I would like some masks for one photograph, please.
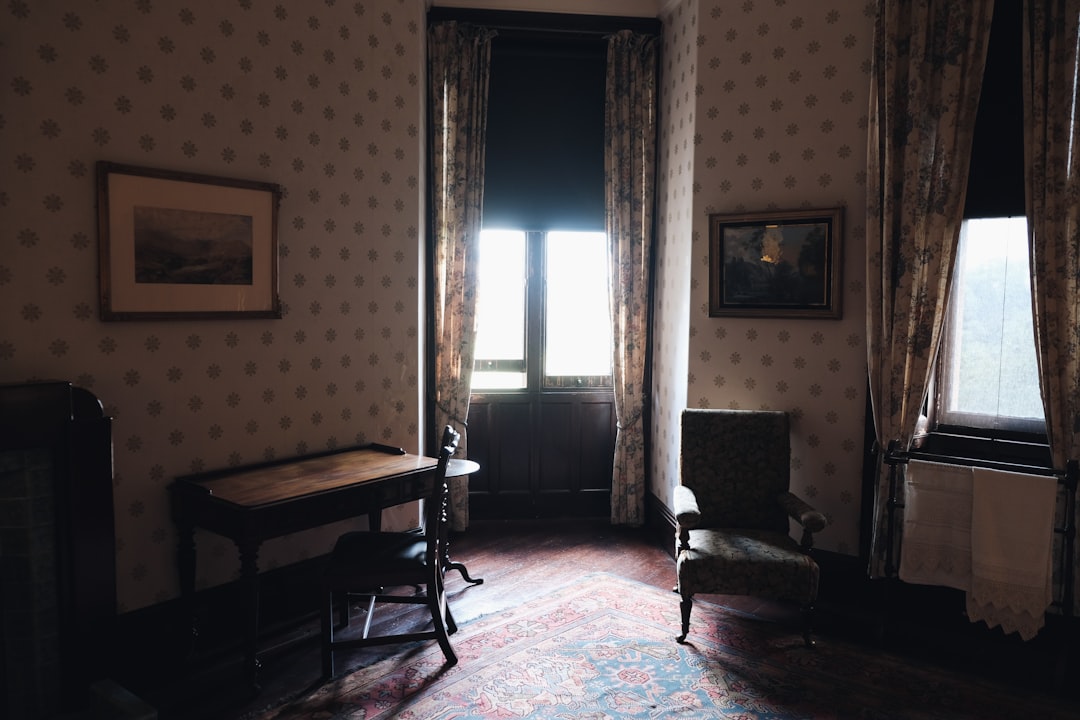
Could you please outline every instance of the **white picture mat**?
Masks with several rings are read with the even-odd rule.
[[[109,214],[109,266],[111,310],[117,312],[242,312],[273,310],[275,301],[273,262],[273,194],[267,191],[114,173],[108,174]],[[135,283],[134,212],[135,206],[141,206],[250,216],[252,220],[253,248],[253,280],[251,285]]]

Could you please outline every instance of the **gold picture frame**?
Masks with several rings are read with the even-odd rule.
[[[842,206],[833,208],[709,215],[709,316],[716,317],[842,318],[841,268]]]
[[[96,163],[98,216],[100,315],[104,321],[185,319],[280,318],[282,313],[278,287],[278,254],[277,227],[281,188],[275,184],[103,162]]]

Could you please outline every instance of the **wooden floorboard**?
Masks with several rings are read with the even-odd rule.
[[[611,526],[606,520],[570,519],[549,521],[486,521],[473,524],[467,532],[452,537],[450,548],[452,558],[465,564],[471,576],[483,578],[483,585],[470,585],[454,570],[446,577],[450,605],[459,625],[542,596],[554,588],[571,583],[592,572],[609,572],[669,591],[675,584],[675,563],[663,541],[643,530]],[[237,686],[239,666],[235,662],[197,676],[176,677],[159,687],[148,690],[149,700],[157,709],[161,720],[228,720],[257,717],[259,711],[318,685],[320,672],[317,624],[313,617],[262,643],[261,693],[252,697]],[[791,623],[794,632],[798,630],[798,609],[754,599],[702,596],[706,599],[773,621]],[[408,650],[396,645],[337,654],[336,660],[344,672]],[[375,632],[422,622],[424,609],[398,605],[376,616]],[[819,631],[872,642],[868,635],[844,617],[844,611],[826,614]],[[971,670],[969,655],[959,658]],[[913,662],[927,662],[927,657],[913,657]],[[677,606],[678,596],[672,592],[672,603]],[[673,639],[678,628],[672,627]]]
[[[670,590],[676,581],[674,559],[644,530],[611,526],[606,519],[567,519],[563,520],[485,521],[474,523],[468,531],[451,536],[451,559],[464,563],[471,577],[484,579],[483,585],[469,585],[456,570],[447,575],[447,591],[452,610],[459,625],[522,603],[593,572],[608,572]],[[235,682],[239,677],[238,658],[195,672],[171,678],[154,687],[139,690],[158,711],[160,720],[225,720],[255,716],[261,708],[270,707],[321,682],[317,623],[313,617],[260,644],[260,693],[253,697]],[[423,607],[395,606],[376,613],[373,634],[423,624]],[[335,660],[343,673],[403,650],[397,645],[337,653]],[[673,592],[672,603],[679,601]]]

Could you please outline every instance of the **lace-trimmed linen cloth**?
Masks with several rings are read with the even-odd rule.
[[[944,586],[967,591],[971,585],[972,471],[970,467],[912,460],[906,466],[905,502],[902,551],[898,570],[900,579],[908,583]]]
[[[972,480],[972,578],[967,597],[967,614],[972,621],[983,621],[990,627],[1000,626],[1006,633],[1017,632],[1025,641],[1034,637],[1045,622],[1045,613],[1052,600],[1052,549],[1057,490],[1056,478],[974,468]]]
[[[968,619],[1019,634],[1025,641],[1034,637],[1045,623],[1045,613],[1052,600],[1052,550],[1057,491],[1057,478],[911,460],[907,465],[905,487],[905,512],[899,578],[906,582],[950,587],[965,591]]]

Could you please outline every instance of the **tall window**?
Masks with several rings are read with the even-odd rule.
[[[607,245],[605,233],[564,231],[532,232],[487,229],[482,231],[478,282],[477,343],[472,385],[474,390],[529,389],[531,377],[538,377],[542,388],[611,387],[611,331],[607,291]]]
[[[1044,432],[1044,426],[1034,339],[1026,217],[968,219],[963,222],[939,375],[938,423],[994,431]]]
[[[487,128],[484,200],[477,295],[477,343],[472,381],[473,391],[576,389],[611,387],[611,333],[608,304],[607,261],[604,209],[604,91],[606,76],[606,39],[601,34],[548,33],[506,28],[493,40]]]
[[[977,117],[963,221],[954,272],[946,330],[935,378],[936,389],[932,411],[937,428],[966,434],[999,437],[1014,433],[1045,434],[1032,317],[1028,237],[1024,203],[1021,55],[1022,18],[1019,0],[999,0],[995,4],[987,60]]]

